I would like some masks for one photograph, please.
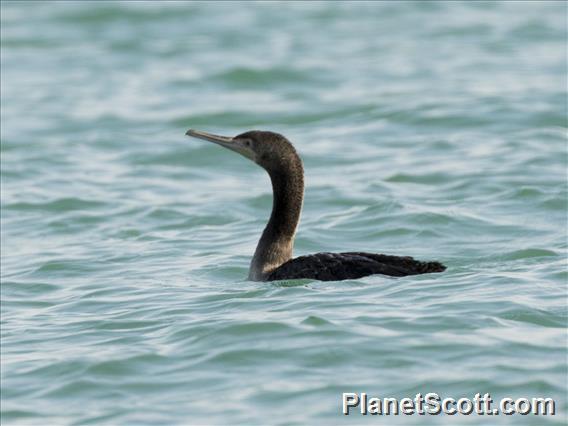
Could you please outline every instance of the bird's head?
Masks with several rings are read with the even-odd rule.
[[[191,129],[186,132],[186,135],[215,143],[236,152],[253,161],[268,171],[271,172],[296,163],[300,161],[295,149],[291,143],[283,136],[277,133],[266,131],[254,130],[243,133],[233,137],[220,136],[196,130]]]

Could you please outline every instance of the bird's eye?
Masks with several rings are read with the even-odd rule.
[[[251,140],[247,139],[244,141],[244,145],[247,147],[251,147],[252,144]]]

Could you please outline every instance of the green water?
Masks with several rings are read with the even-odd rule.
[[[1,121],[2,425],[179,424],[565,424],[567,411],[566,128],[566,3],[559,2],[169,3],[1,2]],[[248,264],[272,204],[269,180],[263,171],[232,152],[183,136],[189,127],[230,135],[257,128],[280,132],[292,140],[305,161],[307,190],[295,253],[365,250],[442,261],[449,267],[446,273],[394,279],[377,275],[353,281],[260,283],[246,281]],[[367,392],[370,396],[403,398],[432,391],[454,399],[489,392],[493,398],[550,397],[557,401],[556,416],[420,416],[378,417],[341,414],[341,392]]]

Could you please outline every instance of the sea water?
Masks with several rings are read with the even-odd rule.
[[[566,2],[543,2],[56,2],[1,2],[1,272],[2,290],[1,391],[2,425],[237,424],[565,424],[567,405],[567,356]],[[325,251],[368,251],[442,261],[449,268],[444,273],[401,278],[375,276],[340,282],[294,281],[263,283],[246,281],[249,262],[272,205],[271,187],[265,171],[228,150],[183,136],[189,127],[231,136],[252,129],[272,130],[290,138],[304,160],[307,187],[294,255]],[[493,399],[547,397],[556,400],[555,416],[458,415],[364,416],[356,409],[342,415],[342,394],[346,392],[401,399],[431,392],[454,399],[489,393]]]

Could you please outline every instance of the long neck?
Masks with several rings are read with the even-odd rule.
[[[304,187],[302,162],[299,157],[294,157],[287,166],[276,170],[268,170],[273,189],[273,203],[272,212],[268,223],[263,232],[258,244],[250,266],[249,279],[255,281],[263,281],[269,273],[287,261],[292,258],[294,239],[302,208]]]

